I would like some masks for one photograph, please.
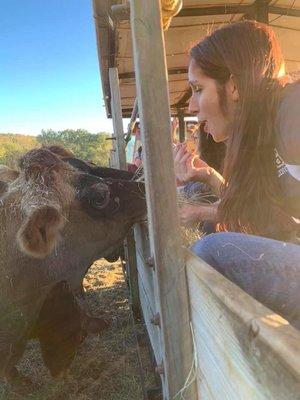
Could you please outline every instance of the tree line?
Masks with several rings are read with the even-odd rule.
[[[36,136],[13,134],[0,134],[0,164],[3,164],[13,168],[17,166],[18,160],[24,153],[33,148],[43,145],[59,145],[73,152],[76,157],[93,162],[99,165],[108,166],[109,162],[110,151],[112,148],[112,143],[110,134],[103,132],[97,134],[93,134],[83,129],[74,130],[70,129],[59,131],[51,130],[42,130],[40,135]]]

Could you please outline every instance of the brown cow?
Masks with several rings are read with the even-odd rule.
[[[43,148],[30,151],[21,159],[19,176],[13,181],[2,182],[3,192],[0,198],[0,342],[0,374],[8,379],[17,376],[16,364],[21,357],[28,339],[36,336],[40,341],[44,361],[53,376],[59,376],[69,367],[78,346],[82,341],[94,320],[88,317],[86,313],[82,288],[82,281],[89,267],[96,259],[110,255],[122,242],[129,228],[144,215],[146,210],[145,204],[144,187],[141,183],[127,180],[101,178],[91,171],[83,172],[82,168],[75,168],[63,160],[62,156]]]

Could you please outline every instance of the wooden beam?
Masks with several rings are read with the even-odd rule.
[[[109,79],[108,72],[109,48],[107,45],[110,39],[109,38],[110,33],[109,29],[108,14],[108,5],[107,1],[103,1],[93,0],[93,9],[95,22],[97,43],[98,57],[100,69],[100,73],[104,98],[105,106],[107,115],[111,115],[111,110],[110,103],[108,95],[109,91]]]
[[[248,5],[226,5],[203,7],[195,7],[183,8],[176,17],[206,16],[213,15],[243,14],[255,15],[256,9],[257,1],[256,4]],[[270,6],[268,1],[261,0],[259,4],[268,7],[268,13],[286,16],[291,16],[300,17],[300,10],[292,8],[284,7]]]
[[[173,164],[170,114],[164,42],[163,32],[161,23],[160,0],[131,0],[130,7],[134,60],[136,75],[136,81],[141,127],[148,211],[150,246],[155,265],[155,276],[156,310],[160,315],[161,325],[158,329],[160,334],[162,360],[164,368],[162,379],[164,395],[164,399],[173,399],[185,386],[193,361],[193,345],[190,327],[188,296],[183,254],[181,246],[177,204],[177,197]],[[186,400],[197,399],[197,391],[195,382],[183,393]]]
[[[126,4],[116,4],[111,6],[112,15],[117,21],[121,21],[128,20],[130,17],[130,4],[128,3],[124,3]]]
[[[179,140],[181,143],[185,141],[186,128],[185,127],[184,113],[181,111],[179,111],[178,114],[179,128]]]
[[[127,133],[125,139],[125,147],[129,141],[130,141],[133,127],[134,123],[135,123],[138,116],[138,104],[137,97],[134,102],[134,104],[131,115],[129,124],[128,125]]]
[[[188,101],[192,95],[191,88],[189,88],[183,95],[176,104],[172,105],[172,107],[180,108],[188,106],[187,105]]]
[[[184,67],[180,68],[172,68],[168,69],[168,75],[185,74],[188,72],[188,68]],[[125,73],[120,73],[119,75],[119,79],[134,79],[135,77],[135,72],[127,72]]]
[[[300,17],[300,9],[286,8],[274,6],[269,6],[269,13],[271,14],[275,14],[285,16]]]
[[[124,136],[122,114],[121,101],[119,85],[118,71],[115,67],[113,68],[109,68],[109,76],[111,96],[111,105],[113,124],[114,134],[116,138],[116,141],[113,141],[116,143],[117,163],[117,168],[127,170]]]
[[[203,16],[216,15],[239,14],[250,13],[253,9],[253,5],[222,5],[218,6],[198,7],[192,7],[184,8],[174,17],[182,17]]]
[[[268,24],[269,20],[269,15],[268,9],[269,11],[269,5],[270,1],[268,0],[256,0],[254,4],[254,5],[256,9],[255,15],[255,19],[259,22],[262,22]]]
[[[190,7],[184,8],[174,17],[189,17],[194,16],[217,15],[240,14],[254,15],[255,9],[254,4],[250,5],[225,5],[202,7]],[[254,3],[262,3],[259,5],[264,5],[269,8],[269,13],[283,15],[296,16],[300,16],[300,10],[297,9],[273,6],[269,6],[270,1],[263,0]],[[112,5],[112,13],[115,18],[119,21],[129,20],[130,16],[130,7],[128,3],[120,5]]]

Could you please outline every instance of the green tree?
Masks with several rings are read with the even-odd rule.
[[[99,165],[107,166],[109,162],[109,156],[112,145],[109,134],[104,132],[93,134],[83,129],[73,130],[69,129],[61,131],[56,131],[49,129],[51,130],[42,130],[41,134],[37,136],[37,141],[44,145],[60,145],[74,153],[76,157],[93,162]]]

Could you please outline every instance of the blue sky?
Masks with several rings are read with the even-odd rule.
[[[1,6],[0,27],[1,31],[0,50],[1,57],[0,66],[0,133],[6,132],[38,135],[42,129],[49,129],[60,130],[70,128],[74,129],[81,128],[94,132],[105,131],[112,131],[111,121],[106,119],[105,111],[103,104],[97,53],[94,20],[91,0],[1,0]]]

